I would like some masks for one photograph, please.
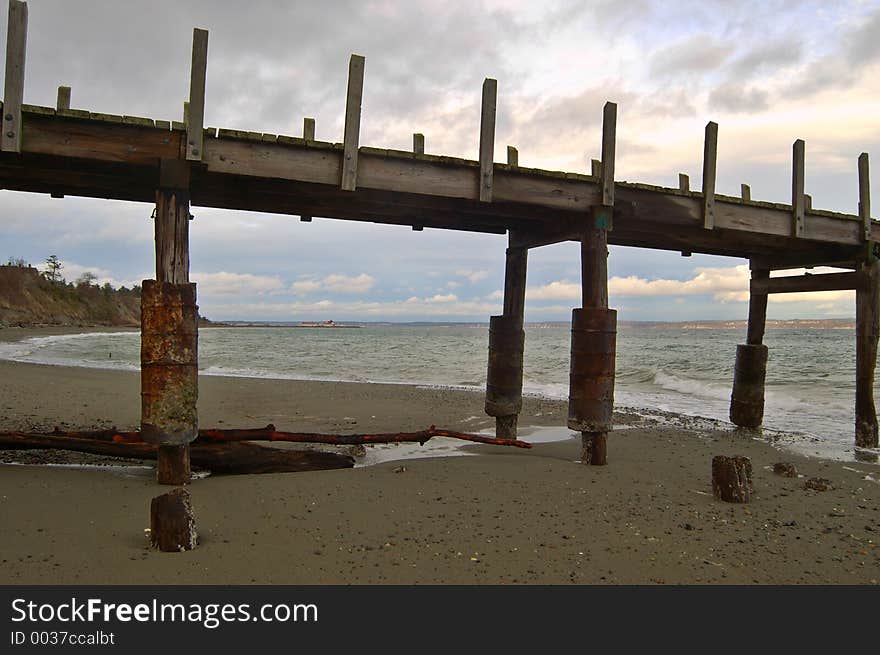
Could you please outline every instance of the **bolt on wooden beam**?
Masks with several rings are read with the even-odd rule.
[[[354,191],[357,185],[357,175],[359,136],[365,67],[365,57],[353,53],[350,58],[343,143],[344,147],[341,186],[341,190]]]
[[[303,120],[303,139],[308,142],[315,141],[315,133],[316,123],[314,118],[305,117]]]
[[[607,206],[614,206],[614,181],[616,146],[616,132],[617,104],[612,102],[606,102],[603,109],[602,153],[601,157],[602,167],[601,175],[602,181],[602,205]]]
[[[483,82],[482,93],[480,135],[479,151],[480,173],[479,199],[483,202],[491,202],[493,193],[494,157],[494,147],[497,97],[497,80],[487,77]]]
[[[59,86],[57,90],[56,111],[62,111],[69,110],[71,106],[71,87],[67,86]]]
[[[746,184],[741,184],[741,199],[743,203],[751,202],[750,186]]]
[[[792,201],[793,231],[792,233],[794,237],[804,237],[804,232],[805,199],[804,190],[805,154],[805,144],[802,139],[798,139],[793,143],[792,158]]]
[[[518,151],[515,147],[511,146],[507,146],[507,164],[510,166],[515,168],[518,167]]]
[[[26,3],[15,0],[10,0],[8,14],[4,100],[2,116],[2,134],[0,134],[0,151],[21,152],[22,122],[21,108],[23,101],[28,10]]]
[[[711,121],[706,124],[704,142],[702,188],[704,198],[703,209],[704,229],[714,229],[714,203],[716,176],[718,127],[717,123]]]
[[[203,135],[207,59],[208,39],[208,31],[195,27],[193,35],[189,107],[189,115],[185,119],[187,138],[186,159],[192,161],[201,161],[203,152]]]
[[[689,176],[683,173],[679,173],[678,177],[679,179],[679,190],[683,192],[689,192],[690,188],[690,183]]]
[[[871,217],[870,194],[869,159],[868,153],[861,153],[858,160],[859,194],[859,215],[862,225],[863,239],[868,242],[871,238]]]

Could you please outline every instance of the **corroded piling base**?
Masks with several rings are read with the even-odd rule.
[[[568,428],[582,432],[583,446],[583,464],[604,465],[607,460],[606,435],[612,428],[614,382],[616,351],[616,310],[604,308],[585,308],[572,311],[570,380]]]
[[[197,437],[198,426],[196,405],[198,394],[197,346],[198,328],[195,283],[175,284],[145,279],[142,288],[141,380],[142,397],[141,434],[145,441],[159,445],[158,481],[162,484],[182,484],[190,480],[188,444]]]
[[[485,408],[486,414],[496,417],[496,437],[501,438],[516,438],[517,418],[522,406],[522,366],[524,347],[524,333],[522,322],[511,316],[490,316],[489,346]]]
[[[755,428],[760,426],[763,418],[766,368],[768,356],[768,347],[762,344],[741,344],[737,346],[733,387],[731,398],[729,415],[731,422],[742,427]]]

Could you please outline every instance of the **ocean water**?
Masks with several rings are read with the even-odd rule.
[[[199,336],[199,363],[202,374],[267,378],[392,383],[456,387],[480,391],[486,386],[487,326],[439,325],[420,326],[384,325],[350,329],[249,327],[202,329]],[[854,457],[853,440],[855,378],[855,337],[853,329],[768,329],[764,340],[770,349],[763,437],[806,453],[850,460]],[[727,422],[736,344],[744,341],[743,330],[693,327],[619,326],[615,399],[617,408],[634,410],[656,418],[660,411]],[[47,364],[138,370],[139,340],[138,333],[89,333],[76,335],[31,338],[23,342],[0,344],[0,358]],[[570,333],[567,324],[526,325],[526,349],[524,361],[524,393],[567,399]]]

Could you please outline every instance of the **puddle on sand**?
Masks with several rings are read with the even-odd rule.
[[[45,463],[35,464],[15,462],[5,462],[1,466],[25,466],[29,467],[34,466],[49,468],[60,468],[78,470],[87,470],[104,472],[128,478],[145,479],[154,479],[156,475],[156,468],[152,466],[130,465],[108,465],[86,464],[60,463]],[[203,479],[210,475],[210,471],[192,471],[192,480]]]
[[[355,467],[370,466],[386,462],[424,458],[458,456],[474,456],[479,454],[464,448],[476,444],[472,442],[442,437],[434,437],[423,445],[408,443],[377,444],[366,447],[366,456],[356,458]],[[518,439],[532,444],[556,442],[579,438],[581,434],[565,427],[555,426],[519,427]],[[495,437],[494,429],[476,433],[484,436]],[[626,429],[630,426],[618,426],[615,430]],[[502,452],[508,446],[498,446]]]

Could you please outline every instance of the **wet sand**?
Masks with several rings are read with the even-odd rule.
[[[0,584],[267,584],[430,583],[480,584],[875,583],[880,579],[880,468],[876,464],[823,461],[781,451],[752,434],[682,417],[672,424],[621,413],[617,422],[630,426],[609,436],[609,466],[590,467],[579,464],[579,439],[537,444],[530,450],[468,445],[477,456],[405,460],[339,471],[243,476],[212,476],[190,484],[202,543],[194,552],[167,554],[149,550],[144,536],[150,499],[165,491],[145,468],[99,469],[0,464]],[[471,432],[492,427],[479,394],[453,390],[374,384],[332,383],[201,377],[199,410],[202,427],[257,427],[271,422],[286,430],[349,432],[418,430],[431,424]],[[0,362],[0,430],[85,429],[103,427],[136,428],[139,415],[138,373]],[[725,504],[711,497],[710,464],[714,454],[743,454],[753,458],[755,498],[749,505]],[[566,406],[560,401],[527,398],[521,420],[527,441],[530,426],[565,426]],[[802,477],[784,478],[772,474],[773,462],[795,462]],[[821,493],[803,488],[806,477],[830,478],[835,489]],[[4,329],[0,341],[50,333],[54,330]]]

